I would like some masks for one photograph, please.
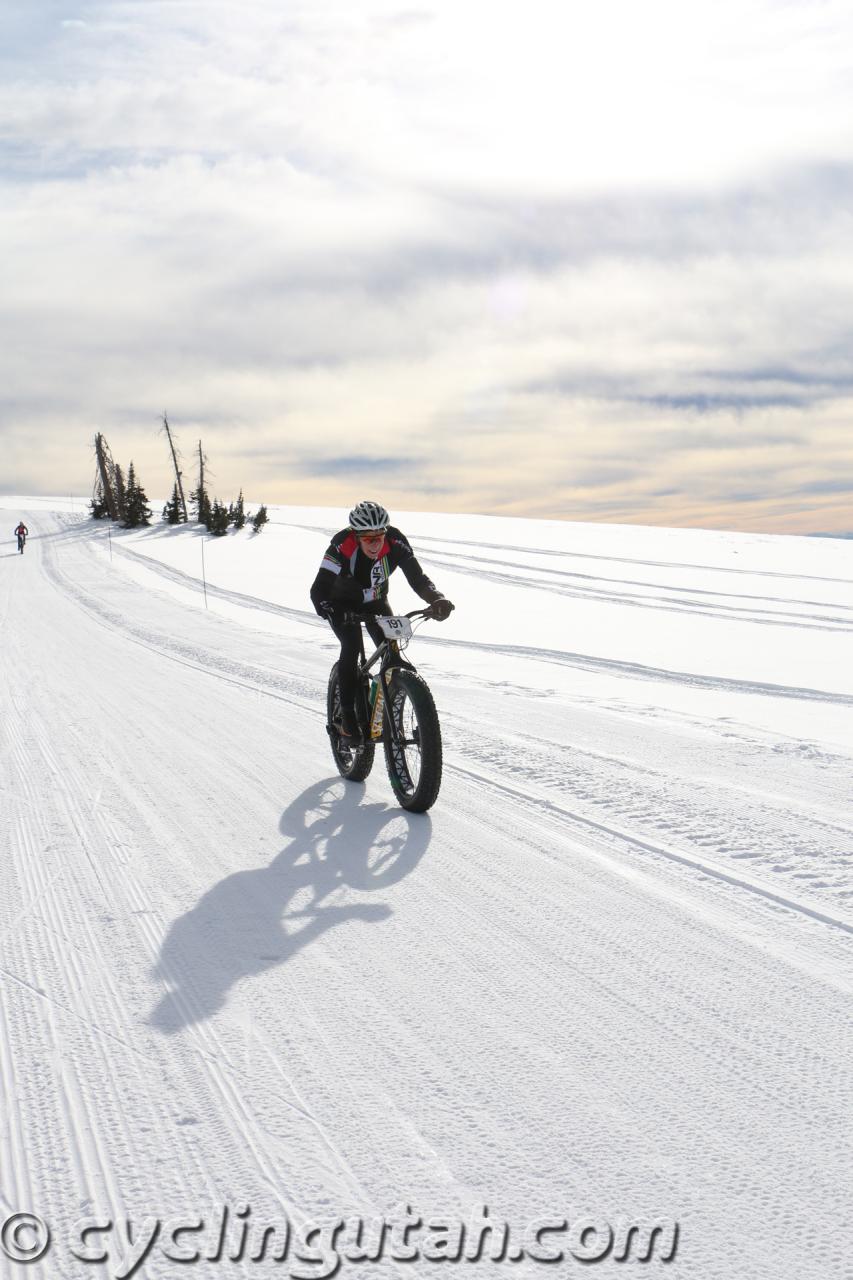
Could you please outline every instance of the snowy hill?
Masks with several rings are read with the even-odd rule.
[[[463,1223],[483,1204],[518,1235],[535,1219],[678,1221],[677,1257],[645,1268],[675,1278],[821,1278],[844,1274],[849,1158],[853,812],[853,545],[844,541],[394,512],[425,568],[458,608],[447,623],[423,628],[410,652],[436,695],[446,745],[443,791],[427,817],[397,809],[379,759],[366,785],[347,785],[335,775],[324,727],[325,679],[338,647],[308,601],[308,588],[340,511],[271,507],[268,528],[210,540],[194,528],[109,531],[59,502],[2,497],[10,534],[0,561],[2,664],[0,1087],[5,1100],[0,1220],[30,1210],[51,1225],[53,1246],[29,1277],[118,1275],[119,1229],[88,1238],[110,1252],[102,1265],[73,1252],[81,1220],[222,1216],[258,1224],[386,1215],[403,1201],[424,1217]],[[229,1261],[204,1244],[192,1275],[330,1275],[320,1262]],[[202,1229],[167,1248],[162,1225],[135,1275],[172,1278]],[[343,1276],[435,1275],[434,1260],[398,1261],[343,1261]],[[552,1275],[529,1234],[525,1261],[467,1263],[472,1275]],[[401,611],[418,603],[397,574],[391,598]],[[32,535],[20,557],[10,530],[22,514]],[[595,1274],[626,1274],[612,1252]],[[580,1270],[582,1251],[567,1255],[559,1274]]]

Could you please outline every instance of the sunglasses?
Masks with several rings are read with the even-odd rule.
[[[386,531],[367,532],[361,532],[357,533],[358,540],[371,542],[384,540]]]

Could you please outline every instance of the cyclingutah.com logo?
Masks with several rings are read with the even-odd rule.
[[[280,1274],[299,1280],[327,1280],[348,1264],[378,1262],[385,1259],[400,1262],[518,1262],[524,1259],[549,1264],[573,1260],[586,1264],[604,1261],[673,1261],[678,1245],[679,1223],[665,1217],[646,1221],[542,1216],[516,1230],[503,1220],[491,1217],[487,1205],[474,1206],[466,1221],[438,1213],[426,1218],[403,1203],[381,1218],[352,1216],[292,1223],[287,1217],[274,1220],[253,1219],[251,1205],[238,1203],[204,1215],[188,1212],[163,1218],[154,1216],[116,1221],[107,1215],[91,1215],[74,1223],[55,1240],[46,1220],[29,1212],[15,1212],[0,1223],[0,1253],[13,1262],[25,1264],[39,1260],[51,1250],[83,1264],[109,1266],[112,1280],[129,1280],[156,1256],[177,1264],[273,1261],[286,1267]]]

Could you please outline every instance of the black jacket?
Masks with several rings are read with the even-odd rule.
[[[310,591],[312,602],[317,613],[324,617],[322,605],[328,603],[351,609],[372,611],[371,606],[387,601],[389,576],[397,567],[401,568],[411,587],[426,602],[431,603],[442,596],[421,567],[404,535],[397,528],[389,527],[379,555],[375,561],[366,556],[351,529],[343,529],[332,538]]]

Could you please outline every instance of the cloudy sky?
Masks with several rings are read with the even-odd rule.
[[[201,435],[222,497],[346,506],[362,495],[407,508],[789,532],[853,530],[853,14],[849,0],[531,0],[507,5],[481,0],[1,0],[0,34],[0,492],[91,493],[94,436],[103,429],[117,461],[134,459],[151,496],[170,488],[166,447],[157,423],[166,408],[187,460]]]

